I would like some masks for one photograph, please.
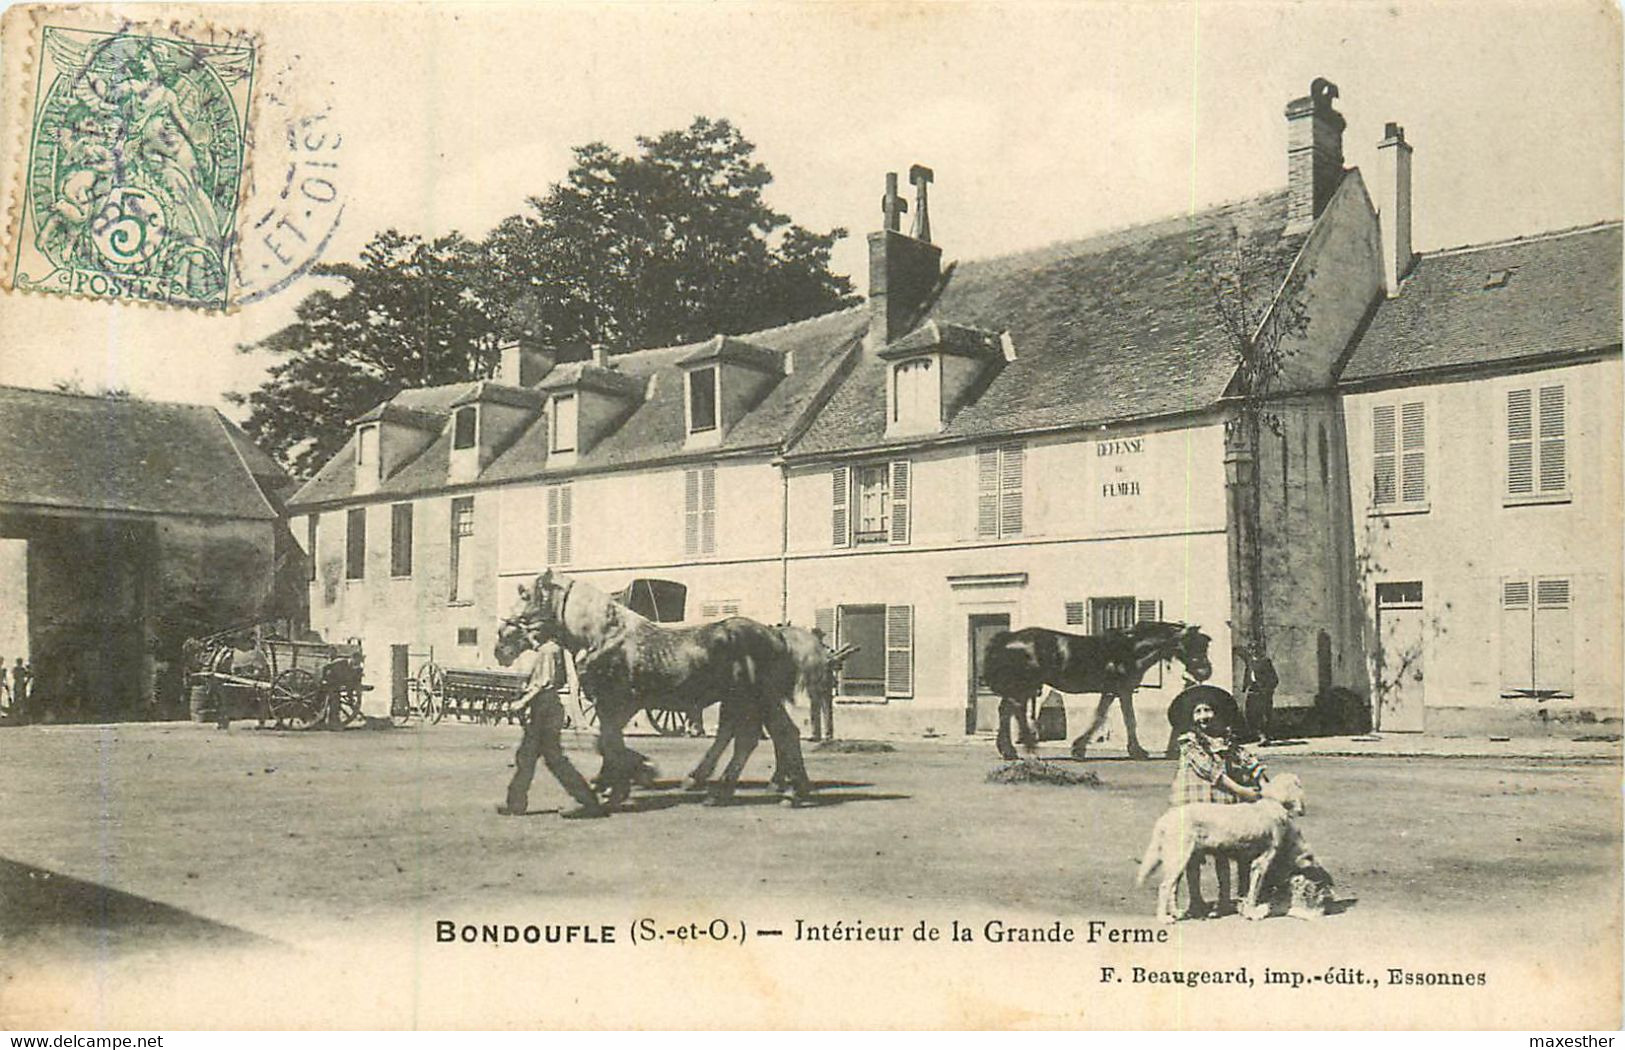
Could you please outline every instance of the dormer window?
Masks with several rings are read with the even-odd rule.
[[[454,417],[452,449],[457,451],[475,447],[477,438],[477,406],[469,405],[458,409]]]
[[[718,381],[718,370],[714,367],[693,368],[686,375],[688,390],[688,433],[695,434],[713,431],[717,429]]]
[[[894,367],[894,398],[892,422],[902,427],[934,427],[938,422],[937,378],[931,357],[922,357],[903,361]]]
[[[358,477],[376,477],[378,472],[379,458],[379,429],[377,424],[361,426],[357,431],[356,464]]]
[[[572,393],[553,396],[550,417],[550,451],[557,453],[575,451],[577,440],[578,416],[576,396]]]

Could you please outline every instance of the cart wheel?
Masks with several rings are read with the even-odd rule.
[[[444,717],[444,671],[437,665],[430,661],[420,668],[413,680],[413,686],[417,699],[419,713],[431,724],[437,723]]]
[[[685,713],[679,710],[656,708],[647,708],[646,714],[650,722],[661,735],[668,736],[676,736],[683,735],[687,730],[687,719]]]
[[[301,668],[291,668],[278,674],[272,681],[270,695],[270,712],[277,728],[307,729],[319,722],[324,712],[318,696],[318,683],[314,674]]]
[[[338,691],[333,700],[338,706],[338,720],[341,726],[348,726],[356,724],[362,721],[361,698],[359,691],[351,689]]]

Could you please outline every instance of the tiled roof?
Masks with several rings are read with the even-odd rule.
[[[733,337],[719,335],[703,344],[679,363],[686,365],[693,365],[713,361],[724,361],[738,363],[764,372],[773,373],[783,371],[783,354]]]
[[[864,307],[854,307],[801,322],[738,336],[742,340],[794,359],[792,372],[775,381],[762,400],[726,431],[720,445],[707,453],[780,448],[821,390],[853,341],[861,336],[868,320]],[[651,462],[683,454],[686,436],[682,361],[709,346],[710,342],[630,352],[612,357],[616,378],[642,384],[646,396],[629,406],[628,416],[596,445],[577,456],[570,470],[586,471]],[[446,428],[415,458],[382,482],[372,500],[448,488],[449,436]],[[540,415],[481,474],[476,485],[537,477],[547,468],[547,426]],[[353,438],[290,501],[298,507],[353,498]],[[587,362],[560,365],[537,389],[550,386],[556,377],[571,377],[593,369]],[[450,405],[474,386],[439,387],[441,404]],[[412,407],[433,410],[419,390],[397,394],[395,404],[412,394],[420,402]]]
[[[1083,425],[1170,414],[1209,407],[1221,396],[1235,368],[1213,307],[1203,268],[1235,247],[1229,230],[1239,230],[1253,265],[1268,277],[1257,284],[1263,294],[1274,294],[1307,235],[1285,236],[1287,196],[1283,191],[1194,214],[998,259],[959,263],[928,316],[939,321],[1012,336],[1016,358],[995,372],[983,391],[946,423],[941,436],[972,438],[1060,426]],[[795,456],[847,451],[885,445],[885,362],[872,354],[859,363],[791,453]]]
[[[452,407],[484,402],[501,404],[522,409],[540,410],[543,398],[540,393],[533,389],[508,385],[491,381],[483,381],[473,385],[471,389],[455,401]]]
[[[1421,256],[1396,297],[1383,301],[1342,373],[1343,382],[1369,380],[1466,365],[1507,363],[1525,358],[1618,346],[1621,342],[1621,224],[1614,222],[1574,230],[1491,244],[1433,252]]]
[[[93,511],[177,514],[263,520],[278,516],[254,478],[272,487],[286,483],[286,475],[217,411],[204,406],[91,396],[0,386],[0,447],[5,450],[0,475],[0,508],[8,503]]]
[[[379,421],[403,424],[420,430],[437,431],[444,423],[444,417],[433,413],[409,408],[392,402],[383,402],[350,421],[351,425]]]
[[[386,406],[407,410],[417,416],[438,421],[426,430],[438,430],[436,437],[425,445],[423,451],[385,482],[386,487],[423,462],[428,450],[437,447],[445,450],[450,439],[444,424],[449,417],[451,407],[474,390],[479,384],[469,382],[403,390],[362,417],[362,421],[386,410]],[[353,431],[344,446],[288,500],[290,507],[303,503],[328,501],[352,495],[354,490],[355,436]],[[443,484],[448,460],[442,455],[440,473]]]

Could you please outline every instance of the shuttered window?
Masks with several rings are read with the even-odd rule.
[[[473,600],[473,574],[474,562],[471,542],[474,531],[474,497],[458,497],[452,499],[450,513],[450,530],[449,567],[450,587],[449,600],[454,603],[465,603]]]
[[[1514,497],[1562,496],[1568,492],[1567,442],[1568,432],[1566,388],[1563,384],[1508,390],[1506,420],[1507,452],[1507,496]]]
[[[982,538],[1001,538],[1019,536],[1024,529],[1024,446],[1020,443],[1009,443],[1004,445],[980,448],[977,453],[977,512],[976,535]]]
[[[844,466],[838,466],[832,469],[832,545],[836,547],[848,546],[850,542],[849,519],[849,469]]]
[[[888,462],[834,467],[831,476],[832,512],[831,520],[832,546],[878,543],[907,544],[910,538],[910,512],[912,488],[911,464],[906,459]]]
[[[1113,596],[1065,602],[1065,624],[1072,626],[1087,626],[1090,634],[1101,634],[1112,630],[1123,631],[1138,623],[1157,621],[1162,618],[1162,604],[1160,600],[1130,596]],[[1142,685],[1154,688],[1162,686],[1162,668],[1160,663],[1149,670],[1142,680]]]
[[[814,629],[819,633],[824,644],[833,649],[835,645],[835,612],[833,608],[826,607],[815,610],[814,619]]]
[[[546,557],[549,565],[569,565],[573,559],[573,496],[571,483],[550,485],[547,489],[547,542]]]
[[[684,546],[685,554],[692,557],[714,554],[716,549],[716,474],[714,465],[685,469],[684,489],[685,495],[685,533]]]
[[[364,508],[351,509],[347,514],[346,559],[346,579],[363,579],[365,572],[366,535],[366,512]]]
[[[1372,505],[1374,509],[1426,509],[1428,495],[1426,462],[1427,452],[1425,403],[1418,401],[1375,405],[1372,409]]]
[[[1547,699],[1573,696],[1573,629],[1571,579],[1566,577],[1511,577],[1501,580],[1500,650],[1501,695]]]
[[[413,504],[394,504],[391,509],[391,575],[395,577],[410,577],[413,570]]]
[[[913,655],[914,641],[913,606],[886,606],[886,641],[885,696],[890,697],[911,697],[913,693]]]

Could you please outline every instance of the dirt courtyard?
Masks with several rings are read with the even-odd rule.
[[[919,1006],[881,1013],[856,1001],[822,1024],[1105,1025],[1195,1023],[1204,1008],[1184,999],[1170,1018],[1156,989],[1116,984],[1101,965],[1167,968],[1255,965],[1315,974],[1336,1009],[1330,969],[1486,972],[1488,990],[1393,988],[1363,1001],[1370,1017],[1493,1025],[1494,1019],[1618,1023],[1621,858],[1620,769],[1613,746],[1591,759],[1353,758],[1267,752],[1273,770],[1299,772],[1310,794],[1304,833],[1337,881],[1338,911],[1317,923],[1232,918],[1179,924],[1169,944],[1131,949],[1108,943],[1104,928],[1152,929],[1153,890],[1132,885],[1149,827],[1164,808],[1171,762],[1089,759],[1100,787],[987,784],[997,760],[990,743],[897,742],[889,752],[807,751],[818,804],[792,811],[760,789],[772,765],[770,746],[758,750],[737,805],[711,809],[675,785],[704,742],[638,737],[667,780],[609,820],[565,822],[555,812],[567,799],[540,769],[527,818],[498,817],[517,729],[456,725],[376,731],[290,733],[171,724],[0,728],[0,1026],[169,1020],[171,1028],[238,1022],[401,1025],[482,1024],[724,1024],[698,1008],[641,990],[599,994],[581,975],[633,961],[694,976],[730,972],[771,985],[735,1023],[794,1024],[819,997],[795,982],[814,968],[827,983],[883,972]],[[445,944],[440,925],[613,928],[612,946]],[[1015,985],[992,992],[977,978],[941,974],[946,951],[1001,959]],[[971,930],[974,944],[865,943],[862,928],[900,926],[907,942],[916,927]],[[502,996],[503,982],[570,972],[566,996],[543,1005]],[[1072,931],[1068,943],[1000,944],[990,925]],[[267,992],[264,984],[298,986],[330,962],[343,997]],[[805,930],[832,924],[854,932],[855,944],[806,943]],[[571,756],[588,772],[597,767],[588,736],[570,736]],[[1302,1026],[1335,1025],[1300,997]],[[1524,985],[1543,977],[1561,986],[1532,1002]],[[662,936],[636,944],[640,919]]]

